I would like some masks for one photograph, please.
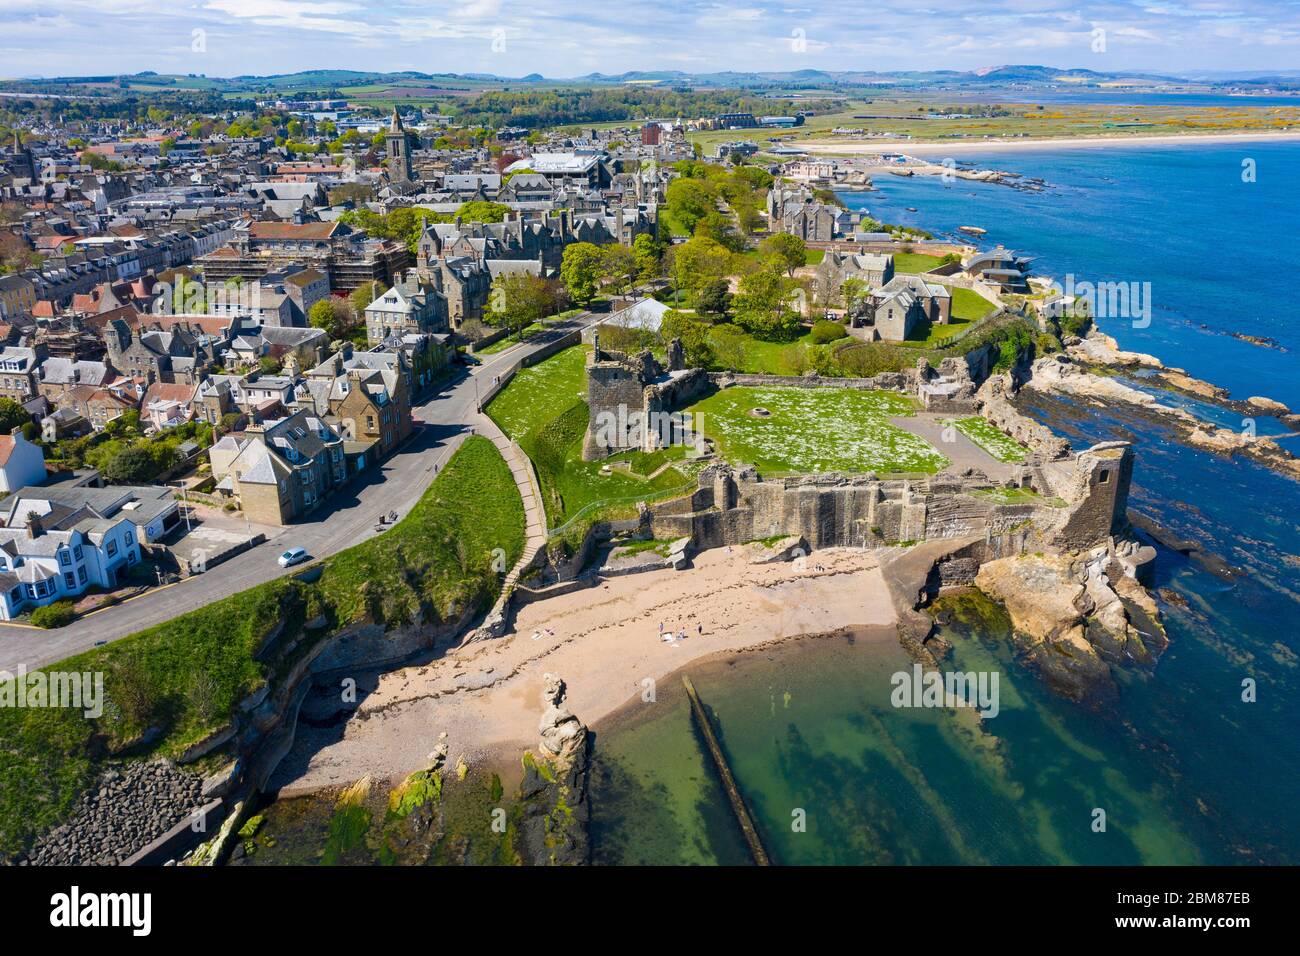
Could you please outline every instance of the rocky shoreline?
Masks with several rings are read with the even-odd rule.
[[[26,854],[16,862],[20,865],[119,865],[189,817],[202,806],[203,779],[165,759],[148,762],[131,763],[105,771],[100,777],[95,788],[83,794],[69,820],[40,837]]]
[[[1137,407],[1174,428],[1185,442],[1203,450],[1229,457],[1240,454],[1282,475],[1300,480],[1300,460],[1273,438],[1255,434],[1249,420],[1262,416],[1275,418],[1294,432],[1300,432],[1300,417],[1284,404],[1263,396],[1252,396],[1244,400],[1233,399],[1226,390],[1190,376],[1182,369],[1167,367],[1155,356],[1120,350],[1113,339],[1094,330],[1085,338],[1071,341],[1064,352],[1036,360],[1023,387],[1097,403],[1118,402]],[[1154,396],[1117,380],[1112,373],[1142,371],[1150,380],[1171,392],[1207,402],[1244,416],[1241,431],[1215,426],[1182,409],[1160,404]]]

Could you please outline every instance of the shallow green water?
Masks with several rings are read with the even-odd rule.
[[[1049,694],[1011,658],[1003,619],[955,622],[943,630],[956,646],[952,668],[999,671],[1000,713],[982,721],[967,709],[899,709],[890,704],[890,674],[910,667],[897,646],[864,644],[840,638],[816,639],[691,670],[692,678],[710,710],[738,781],[774,861],[789,864],[1166,864],[1212,862],[1222,857],[1217,841],[1172,792],[1176,783],[1148,753],[1152,744],[1112,715],[1097,716]],[[592,790],[596,860],[605,863],[727,863],[747,860],[745,846],[707,766],[708,758],[691,726],[683,694],[671,692],[652,705],[637,704],[600,735]],[[1094,809],[1106,811],[1106,831],[1094,831]],[[1127,692],[1140,694],[1144,677],[1131,681]]]

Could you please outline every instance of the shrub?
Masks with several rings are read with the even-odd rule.
[[[67,600],[60,600],[51,604],[34,609],[30,616],[31,623],[35,626],[48,629],[64,627],[77,617],[72,602]]]
[[[823,345],[849,335],[844,326],[837,322],[823,319],[815,322],[812,327],[811,336],[813,344]]]

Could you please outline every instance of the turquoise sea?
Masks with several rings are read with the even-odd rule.
[[[1041,400],[1030,410],[1078,445],[1124,437],[1139,448],[1131,508],[1229,562],[1237,574],[1214,573],[1181,553],[1161,548],[1156,581],[1172,644],[1154,674],[1124,674],[1119,703],[1099,714],[1057,698],[1017,662],[997,617],[957,618],[943,630],[955,645],[954,668],[1000,671],[1002,710],[982,723],[966,712],[895,709],[889,703],[889,674],[907,665],[903,655],[834,637],[692,668],[770,854],[781,863],[1207,864],[1300,862],[1299,747],[1300,485],[1248,462],[1226,460],[1185,447],[1147,418]],[[1300,215],[1300,147],[1254,143],[1247,146],[1033,152],[969,158],[1047,180],[1053,187],[1039,195],[995,185],[881,177],[881,192],[843,196],[884,221],[910,223],[942,235],[966,224],[988,228],[990,239],[1038,256],[1038,272],[1152,282],[1156,305],[1149,329],[1103,326],[1125,347],[1152,352],[1243,397],[1264,394],[1300,407],[1300,340],[1286,272],[1295,256]],[[654,705],[633,707],[598,731],[592,795],[596,859],[602,863],[743,862],[746,853],[680,695],[671,690]],[[1276,339],[1282,349],[1266,349],[1229,337],[1231,330]],[[1256,158],[1257,183],[1240,182],[1241,158]],[[1190,410],[1211,420],[1232,413],[1191,402]],[[1246,680],[1255,682],[1256,701],[1242,700]],[[1098,808],[1107,814],[1104,833],[1094,828]]]

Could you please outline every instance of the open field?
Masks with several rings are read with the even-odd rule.
[[[924,440],[890,422],[890,417],[909,416],[916,410],[912,398],[893,392],[849,389],[777,387],[733,387],[721,391],[690,407],[689,412],[703,415],[703,431],[718,444],[720,454],[730,461],[755,465],[763,475],[832,471],[894,473],[936,473],[948,464],[948,460]],[[755,408],[765,408],[771,415],[762,418],[752,414]]]
[[[689,136],[709,152],[719,143],[745,140],[768,146],[775,137],[784,145],[794,145],[814,151],[848,154],[909,151],[925,142],[970,149],[987,148],[990,140],[1066,140],[1100,136],[1126,141],[1192,134],[1280,133],[1300,126],[1300,102],[1294,107],[1262,106],[1211,106],[1106,104],[1020,104],[992,93],[982,100],[983,105],[999,105],[1008,115],[926,118],[945,104],[942,99],[889,97],[850,101],[844,110],[810,117],[802,127],[704,131]],[[830,135],[834,128],[862,129],[882,139]],[[978,112],[980,104],[963,101],[955,110]]]

